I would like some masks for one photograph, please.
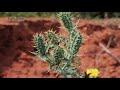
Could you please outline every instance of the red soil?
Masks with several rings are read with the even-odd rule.
[[[64,36],[66,36],[66,32],[62,30],[59,30],[60,24],[57,20],[49,19],[45,19],[31,18],[27,19],[23,22],[11,22],[6,18],[1,18],[0,21],[0,77],[3,78],[45,78],[54,77],[54,73],[48,73],[46,72],[50,69],[49,68],[48,64],[39,60],[34,56],[30,53],[30,51],[34,51],[31,40],[32,40],[32,35],[33,35],[38,32],[44,32],[48,30],[48,29],[52,29],[55,30],[60,33]],[[82,33],[84,37],[84,41],[80,50],[78,53],[81,56],[77,57],[81,60],[80,66],[81,64],[81,70],[85,70],[84,71],[88,68],[93,68],[97,67],[100,71],[100,77],[103,78],[120,78],[120,66],[118,63],[105,53],[103,53],[97,61],[96,60],[97,55],[102,51],[101,47],[99,46],[99,42],[104,43],[102,44],[107,45],[110,36],[114,36],[114,38],[111,44],[109,50],[114,54],[112,55],[119,57],[120,59],[120,30],[116,28],[113,28],[99,24],[84,21],[80,21],[82,22],[79,22],[79,26],[78,30]],[[98,62],[97,66],[96,63],[97,62]]]

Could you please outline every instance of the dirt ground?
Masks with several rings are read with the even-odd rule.
[[[48,64],[39,60],[33,55],[29,52],[34,50],[32,42],[32,36],[36,33],[42,33],[48,30],[48,29],[52,29],[58,33],[60,33],[64,36],[66,36],[66,32],[60,28],[59,28],[61,25],[58,20],[46,18],[29,18],[24,20],[26,21],[22,22],[12,22],[7,18],[0,18],[0,78],[50,78],[54,78],[55,74],[51,72],[52,73],[48,73],[46,72],[50,69],[49,68]],[[120,58],[120,31],[119,24],[115,25],[106,23],[110,21],[109,20],[103,21],[100,23],[93,22],[89,22],[82,20],[81,19],[78,25],[79,26],[78,31],[79,31],[83,34],[84,38],[83,44],[78,53],[81,64],[80,62],[81,67],[80,70],[84,71],[88,68],[98,68],[100,72],[100,78],[120,78],[120,64],[107,54],[105,53],[99,54],[102,52],[102,48],[99,45],[99,43],[103,43],[106,47],[110,39],[111,36],[113,38],[112,39],[108,49],[112,52],[113,55]],[[100,56],[97,55],[101,54],[100,55]]]

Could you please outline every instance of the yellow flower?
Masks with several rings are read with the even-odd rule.
[[[87,69],[86,74],[89,75],[89,78],[97,78],[99,73],[98,69]]]

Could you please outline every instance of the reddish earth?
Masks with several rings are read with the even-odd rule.
[[[48,73],[46,72],[50,69],[49,68],[48,64],[39,60],[34,56],[30,53],[30,51],[34,51],[31,40],[32,40],[32,35],[33,35],[38,32],[44,32],[48,30],[48,29],[52,29],[65,36],[66,36],[67,33],[59,28],[61,25],[57,20],[51,19],[47,19],[31,18],[27,19],[23,22],[12,22],[10,21],[6,18],[0,18],[0,77],[3,78],[47,78],[54,77],[54,73]],[[81,61],[80,66],[81,64],[81,70],[85,71],[88,68],[93,68],[97,67],[100,71],[100,77],[103,78],[120,78],[120,65],[113,59],[108,55],[105,53],[101,54],[99,58],[97,58],[98,54],[102,51],[102,49],[99,45],[100,42],[104,44],[105,46],[108,43],[110,36],[114,36],[111,44],[110,45],[109,49],[112,53],[113,55],[119,57],[120,59],[120,30],[118,26],[116,25],[104,25],[102,24],[106,21],[103,21],[103,23],[97,23],[89,22],[81,20],[78,25],[79,25],[78,31],[82,33],[84,37],[84,41],[78,53]]]

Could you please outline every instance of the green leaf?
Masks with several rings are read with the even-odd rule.
[[[59,65],[62,61],[63,59],[64,61],[64,49],[59,46],[57,46],[54,51],[54,56],[53,54],[56,65]]]
[[[70,17],[70,13],[68,12],[60,12],[59,15],[60,16],[63,23],[63,24],[69,33],[70,32],[73,30],[73,26],[72,21]]]
[[[47,34],[49,38],[49,41],[51,41],[53,45],[58,45],[59,44],[58,40],[58,37],[52,30],[48,30]]]
[[[73,55],[77,53],[82,43],[82,35],[81,37],[80,33],[76,33],[75,38],[74,36],[72,44],[71,49],[73,53]]]
[[[34,53],[38,56],[44,58],[46,55],[46,47],[45,42],[42,35],[40,34],[36,34],[34,37],[33,41],[34,43],[34,47],[35,47],[37,51]]]

